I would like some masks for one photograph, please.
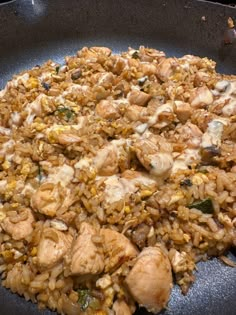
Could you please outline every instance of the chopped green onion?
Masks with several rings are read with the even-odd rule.
[[[67,107],[63,105],[59,105],[57,109],[56,109],[54,113],[60,115],[64,116],[67,121],[71,120],[74,116],[75,114],[74,110]]]
[[[189,206],[190,209],[194,208],[199,210],[206,214],[213,214],[214,212],[214,208],[212,200],[210,198],[206,198],[206,199],[198,201],[195,202],[190,205]]]
[[[61,66],[57,66],[55,69],[57,75],[59,73],[60,67]]]

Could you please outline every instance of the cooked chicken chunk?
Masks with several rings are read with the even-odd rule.
[[[116,231],[110,229],[106,229],[102,228],[100,231],[100,235],[104,237],[104,244],[103,242],[105,257],[105,272],[108,272],[114,269],[114,268],[118,268],[124,262],[137,256],[138,252],[138,251],[128,238],[127,238],[122,234]]]
[[[3,230],[7,233],[11,235],[14,240],[20,240],[24,239],[29,235],[32,233],[33,229],[32,225],[35,221],[35,219],[32,212],[29,208],[24,208],[20,213],[15,216],[11,217],[7,217],[2,221],[1,226]]]
[[[98,115],[99,116],[105,119],[116,119],[120,117],[119,109],[116,103],[111,100],[102,100],[97,104],[96,108],[96,112]]]
[[[158,129],[163,128],[167,126],[172,123],[175,120],[174,107],[171,101],[161,105],[159,100],[154,99],[149,102],[149,103],[147,107],[148,116],[149,116],[148,122],[148,126],[151,126]]]
[[[151,98],[151,95],[148,94],[144,92],[138,90],[134,90],[130,92],[127,97],[131,105],[145,106]]]
[[[160,63],[157,68],[157,75],[160,80],[165,82],[166,81],[173,75],[175,70],[178,65],[177,60],[174,58],[167,58],[160,62]]]
[[[126,117],[131,121],[143,121],[141,122],[147,121],[147,108],[140,106],[136,105],[132,105],[128,107],[125,112],[125,117]]]
[[[174,109],[174,111],[177,117],[180,121],[180,122],[184,123],[190,118],[193,111],[192,106],[191,108],[190,104],[180,101],[175,101],[174,104],[175,104]]]
[[[99,72],[94,74],[90,77],[90,81],[93,85],[97,84],[98,86],[102,86],[106,88],[107,88],[111,87],[114,82],[114,80],[115,76],[110,72]]]
[[[179,140],[180,140],[188,146],[188,148],[195,148],[193,149],[199,148],[202,140],[202,135],[203,135],[200,129],[196,125],[189,122],[188,122],[179,128],[177,130],[179,134]]]
[[[204,87],[201,87],[194,89],[190,96],[190,97],[189,101],[192,107],[196,109],[198,108],[202,108],[213,103],[213,99],[214,101],[212,93],[206,86],[202,86]]]
[[[40,268],[50,268],[52,267],[61,260],[62,260],[65,254],[70,250],[73,238],[70,234],[67,234],[58,230],[54,228],[45,228],[42,233],[37,252],[37,263]]]
[[[199,86],[197,87],[201,86],[206,83],[211,79],[211,76],[207,73],[202,71],[198,71],[195,76],[194,81],[195,86]]]
[[[109,176],[118,173],[118,151],[116,147],[111,144],[108,144],[103,148],[98,151],[96,156],[94,159],[93,163],[98,172],[99,175],[105,176]]]
[[[125,301],[123,300],[116,300],[113,305],[113,309],[115,313],[115,315],[132,315],[132,313],[129,307]]]
[[[72,181],[74,174],[74,168],[66,164],[63,164],[63,165],[56,167],[55,167],[51,169],[48,177],[46,180],[48,182],[56,184],[59,183],[64,187],[66,187]]]
[[[171,152],[171,145],[166,142],[162,137],[158,136],[154,136],[144,135],[144,136],[136,139],[133,146],[137,156],[139,160],[146,169],[153,175],[160,178],[165,178],[168,176],[173,165],[173,160]]]
[[[85,222],[83,222],[80,227],[80,233],[73,246],[71,256],[71,261],[70,268],[72,275],[80,275],[99,274],[103,271],[104,267],[104,258],[102,244],[93,242],[93,237],[97,236],[99,235],[95,228],[91,225]]]
[[[151,177],[148,173],[135,171],[131,170],[125,170],[121,175],[122,179],[126,179],[126,182],[125,180],[124,185],[129,186],[126,184],[127,180],[130,184],[137,186],[135,187],[140,187],[152,190],[156,190],[157,186],[157,184],[156,180]]]
[[[129,152],[128,148],[129,146],[128,141],[124,140],[126,139],[122,139],[120,140],[114,140],[109,143],[99,150],[98,151],[91,164],[95,167],[99,175],[104,176],[109,176],[115,174],[117,174],[119,170],[119,166],[123,166],[124,167],[129,164]]]
[[[149,311],[156,313],[165,307],[169,299],[170,293],[172,286],[172,278],[171,267],[170,262],[167,255],[164,251],[159,245],[155,247],[150,247],[144,248],[142,252],[138,256],[135,264],[128,275],[125,281],[130,292],[133,297],[140,305],[145,307]]]
[[[39,212],[46,215],[51,217],[55,216],[58,212],[62,213],[66,211],[69,207],[73,201],[68,193],[67,189],[63,187],[59,184],[47,183],[43,183],[38,189],[32,197],[31,200],[31,207],[32,207],[34,211]]]
[[[139,69],[144,75],[151,75],[156,74],[157,68],[155,64],[151,64],[147,62],[144,62],[140,64]]]

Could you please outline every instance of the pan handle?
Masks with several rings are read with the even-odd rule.
[[[3,6],[11,3],[17,1],[15,0],[0,0],[0,6]]]

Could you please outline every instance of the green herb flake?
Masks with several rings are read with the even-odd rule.
[[[198,201],[195,202],[190,205],[189,206],[190,209],[194,208],[199,210],[206,214],[213,214],[214,212],[214,208],[212,200],[210,198],[206,198],[206,199]]]
[[[89,290],[85,289],[82,289],[78,290],[79,297],[78,302],[80,305],[81,310],[84,311],[88,308],[91,300],[91,296]]]
[[[43,178],[43,173],[42,168],[39,164],[38,167],[38,177],[37,175],[39,182],[41,182]]]
[[[55,69],[57,75],[59,73],[60,67],[61,66],[57,66]]]
[[[136,51],[132,54],[132,58],[137,59],[139,59],[139,55],[138,51]]]
[[[59,105],[55,112],[54,112],[55,114],[63,116],[65,120],[69,121],[70,120],[74,117],[75,113],[74,110],[67,107],[63,105]]]
[[[185,179],[180,182],[180,186],[184,186],[191,187],[193,185],[191,180],[187,178]]]

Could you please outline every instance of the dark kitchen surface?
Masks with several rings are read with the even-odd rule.
[[[18,0],[4,6],[0,6],[0,87],[4,86],[7,80],[15,73],[41,63],[50,58],[63,63],[63,56],[73,54],[84,46],[98,45],[109,46],[116,52],[126,51],[128,46],[137,47],[141,44],[163,50],[170,56],[180,56],[186,54],[192,54],[210,57],[218,62],[217,68],[219,72],[236,74],[236,43],[226,46],[222,43],[228,17],[236,18],[236,9],[225,6],[202,1],[170,0],[124,0],[89,0],[85,1],[75,0],[66,1],[60,0]],[[225,266],[217,258],[205,263],[199,263],[196,275],[196,281],[190,289],[187,296],[183,296],[176,285],[173,289],[168,309],[161,314],[168,315],[236,315],[236,269]],[[39,315],[51,315],[50,311],[39,311],[36,306],[0,287],[0,315],[24,315],[28,314]],[[139,310],[136,315],[147,314],[147,312]],[[230,254],[234,260],[234,255]]]

